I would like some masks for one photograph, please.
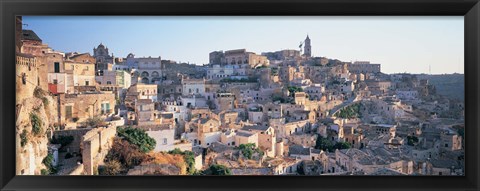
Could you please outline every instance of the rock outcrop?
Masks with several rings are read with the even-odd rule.
[[[53,130],[53,122],[56,115],[56,103],[51,95],[45,95],[41,98],[33,97],[23,99],[17,106],[16,133],[16,174],[21,175],[37,175],[41,174],[41,169],[48,169],[42,162],[44,158],[48,155],[48,146],[49,138],[48,138]]]

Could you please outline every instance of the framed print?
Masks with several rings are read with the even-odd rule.
[[[478,1],[343,1],[338,2],[322,1],[143,1],[139,2],[119,1],[88,2],[71,0],[66,2],[2,1],[2,56],[1,114],[1,190],[167,190],[257,189],[264,190],[316,189],[337,190],[370,190],[375,188],[398,190],[478,190],[478,100],[479,8]]]

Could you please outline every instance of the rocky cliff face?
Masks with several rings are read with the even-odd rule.
[[[40,175],[42,169],[46,169],[45,165],[42,162],[44,158],[48,155],[48,146],[49,138],[48,138],[53,130],[53,121],[57,115],[56,102],[53,97],[45,93],[40,98],[35,96],[18,101],[17,109],[16,130],[16,174],[21,175]]]

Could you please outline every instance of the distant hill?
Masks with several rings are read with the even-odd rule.
[[[464,74],[450,74],[432,75],[421,74],[417,75],[418,79],[428,79],[430,84],[431,84],[435,86],[437,91],[437,94],[446,96],[450,98],[457,99],[464,101],[465,90],[464,85]]]

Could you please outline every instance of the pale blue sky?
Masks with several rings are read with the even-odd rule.
[[[464,21],[462,16],[451,17],[349,17],[345,16],[337,17],[314,16],[266,17],[223,17],[215,16],[193,17],[157,16],[153,17],[135,16],[123,17],[89,16],[23,16],[24,28],[33,30],[53,49],[66,52],[89,52],[93,55],[93,48],[102,42],[117,57],[124,57],[131,52],[138,56],[149,56],[185,62],[200,64],[208,63],[208,54],[213,51],[245,48],[249,51],[258,53],[288,49],[297,49],[300,42],[309,34],[311,41],[313,55],[339,59],[343,61],[365,60],[382,64],[382,72],[387,73],[407,72],[412,73],[428,73],[431,64],[431,74],[454,73],[464,73]]]

